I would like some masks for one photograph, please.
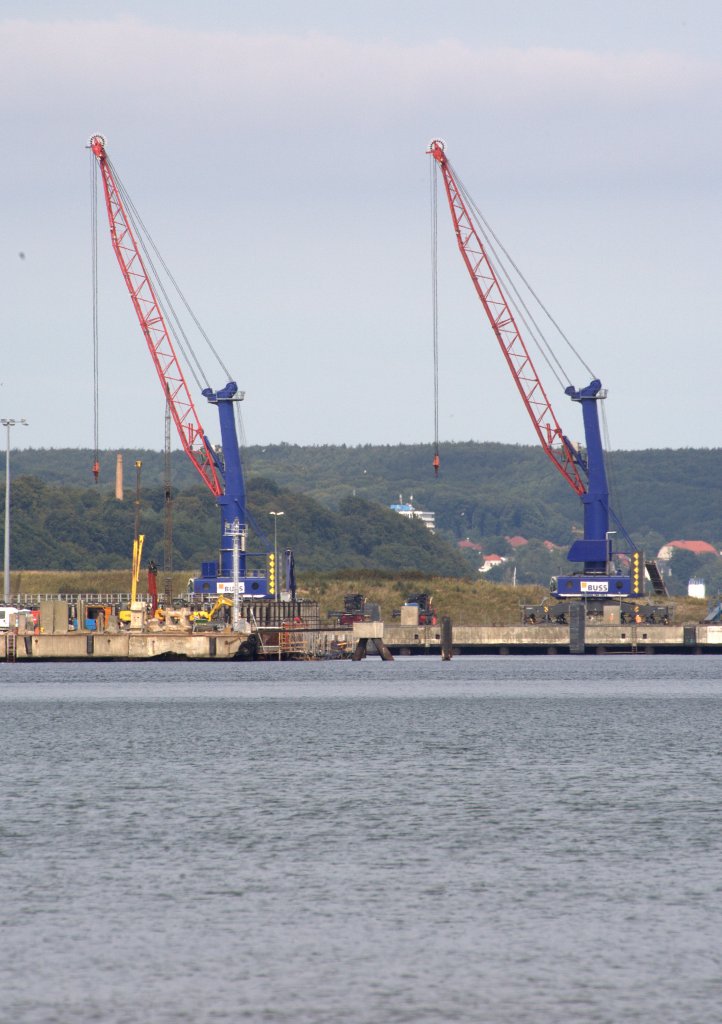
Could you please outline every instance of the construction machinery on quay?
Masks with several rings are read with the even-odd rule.
[[[568,379],[563,393],[581,407],[585,442],[583,447],[573,443],[561,427],[535,367],[519,324],[523,324],[528,336],[534,340],[560,382],[561,364],[543,335],[534,311],[530,311],[517,280],[524,286],[547,316],[549,315],[500,243],[469,195],[449,161],[443,140],[432,140],[428,150],[434,168],[442,177],[459,251],[543,449],[555,467],[583,503],[583,536],[574,541],[567,555],[568,562],[580,564],[579,569],[551,578],[550,594],[560,602],[585,599],[589,615],[598,616],[604,603],[613,600],[621,609],[623,601],[643,608],[646,568],[657,594],[667,593],[654,563],[645,563],[642,551],[637,549],[611,506],[598,408],[608,394],[600,379],[590,372],[592,379],[584,387],[575,387]],[[436,173],[432,192],[434,300],[436,304]],[[525,615],[526,622],[550,621],[549,607],[541,606]],[[438,383],[435,379],[436,411],[436,447],[433,466],[439,474],[438,428]],[[556,606],[552,618],[566,620],[567,603]],[[437,316],[435,307],[434,330],[435,372],[438,366]],[[585,368],[589,369],[560,330],[561,335]],[[624,546],[614,550],[613,539],[622,537]],[[661,615],[658,606],[653,606],[652,614]]]

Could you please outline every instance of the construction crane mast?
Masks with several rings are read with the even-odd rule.
[[[180,440],[185,452],[221,510],[220,561],[202,562],[201,576],[193,580],[193,593],[204,595],[232,592],[236,573],[240,596],[267,597],[275,593],[269,561],[262,569],[249,570],[248,557],[254,553],[265,561],[273,557],[264,553],[247,552],[248,521],[244,478],[236,427],[235,404],[245,397],[233,380],[220,389],[202,388],[202,394],[209,403],[217,407],[221,434],[221,451],[216,451],[204,432],[174,346],[167,320],[148,272],[123,190],[105,149],[105,138],[95,134],[90,141],[90,148],[96,159],[101,176],[113,248]]]
[[[476,291],[511,372],[543,449],[554,465],[582,501],[584,521],[583,537],[572,544],[567,556],[570,562],[583,563],[583,571],[552,579],[551,589],[556,597],[617,597],[636,596],[643,593],[644,573],[641,552],[629,551],[631,568],[628,574],[612,572],[611,538],[618,530],[610,531],[609,491],[599,419],[598,403],[606,397],[601,381],[595,378],[584,388],[566,387],[565,394],[581,405],[585,437],[585,452],[573,445],[560,427],[531,357],[486,245],[479,232],[462,187],[447,158],[443,141],[433,140],[428,150],[441,172],[459,249]]]

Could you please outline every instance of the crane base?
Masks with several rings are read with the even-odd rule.
[[[642,596],[635,590],[631,575],[594,575],[574,575],[553,577],[550,586],[550,591],[553,596],[558,598],[581,597],[601,598],[606,597],[623,597]]]

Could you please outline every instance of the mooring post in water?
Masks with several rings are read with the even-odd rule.
[[[374,638],[372,642],[373,642],[382,660],[387,661],[393,661],[394,659],[392,654],[384,642],[382,638]]]
[[[353,622],[353,635],[356,642],[356,647],[352,656],[352,660],[359,661],[366,657],[369,640],[384,661],[394,661],[393,656],[384,642],[383,637],[384,626],[383,622]]]
[[[351,660],[356,661],[360,661],[366,657],[368,639],[364,638],[359,639],[353,652]]]
[[[367,656],[369,639],[372,644],[380,656],[384,661],[393,661],[394,659],[389,649],[385,644],[382,639],[376,638],[359,638],[351,660],[356,661],[362,660]]]
[[[584,601],[571,599],[569,606],[569,634],[570,654],[585,654],[585,647],[586,608]]]
[[[451,620],[448,616],[441,617],[441,630],[440,634],[441,656],[443,661],[449,661],[452,657],[452,640],[453,632]]]

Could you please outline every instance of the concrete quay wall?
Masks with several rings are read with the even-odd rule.
[[[148,660],[156,658],[200,660],[229,660],[239,656],[239,648],[249,635],[226,632],[201,633],[124,631],[117,633],[79,632],[69,633],[0,633],[0,660],[23,662],[35,660]],[[722,626],[697,624],[673,626],[594,625],[585,627],[584,652],[588,654],[637,653],[722,654]],[[453,654],[568,654],[571,648],[569,627],[562,625],[538,626],[454,626],[452,633]],[[276,630],[259,630],[259,655],[263,657],[324,657],[353,652],[356,641],[352,630],[296,630],[288,632]],[[429,654],[440,655],[440,626],[403,626],[396,624],[375,624],[387,647],[396,655]]]
[[[702,625],[607,625],[586,625],[584,640],[584,651],[589,654],[620,653],[722,653],[722,626]],[[485,654],[535,653],[564,654],[570,651],[570,630],[568,625],[545,625],[537,626],[520,625],[516,626],[454,626],[452,633],[453,654],[476,653]],[[394,624],[384,626],[384,641],[394,654],[437,653],[440,648],[440,628],[436,626],[402,626]]]
[[[235,657],[241,642],[247,637],[236,634],[166,634],[155,632],[151,634],[135,633],[76,633],[59,634],[17,634],[13,640],[6,634],[0,638],[0,653],[4,660],[24,661],[39,660],[142,660],[156,658],[185,658],[195,660],[223,660]]]

